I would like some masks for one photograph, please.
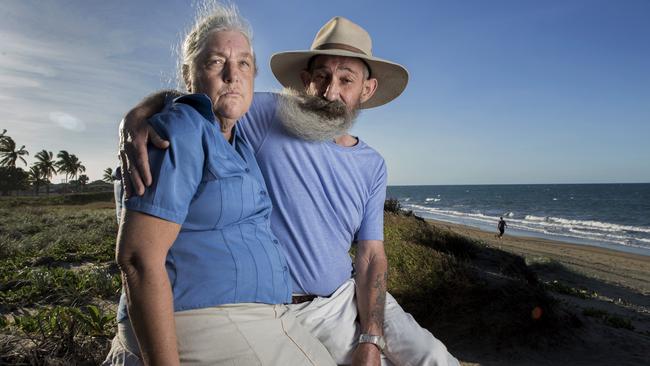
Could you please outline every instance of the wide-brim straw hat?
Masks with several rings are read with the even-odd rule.
[[[385,104],[398,97],[406,87],[408,80],[408,72],[404,67],[398,64],[372,56],[372,42],[369,34],[358,25],[343,17],[334,17],[323,26],[317,34],[310,49],[306,51],[290,51],[277,53],[271,56],[270,65],[276,78],[283,86],[299,90],[304,90],[304,85],[299,73],[307,69],[309,60],[316,55],[327,55],[353,57],[361,59],[370,67],[370,77],[378,80],[377,90],[369,100],[361,104],[360,108],[371,108]]]

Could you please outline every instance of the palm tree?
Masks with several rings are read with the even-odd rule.
[[[58,160],[56,161],[57,171],[60,173],[64,173],[66,182],[67,183],[69,179],[73,180],[75,178],[81,173],[85,172],[86,168],[81,163],[78,158],[73,154],[69,154],[66,150],[61,150],[57,155]]]
[[[112,168],[109,167],[105,169],[103,173],[103,177],[102,180],[108,183],[112,184],[113,182],[113,172]]]
[[[57,173],[56,163],[53,159],[53,153],[49,151],[43,150],[33,156],[38,160],[34,165],[42,172],[43,176],[47,181],[46,186],[46,191],[49,196],[50,181],[53,176]]]
[[[80,188],[80,189],[83,193],[83,187],[89,182],[89,178],[87,175],[83,174],[79,176],[78,181]]]
[[[71,154],[64,150],[61,150],[57,155],[58,160],[55,163],[56,168],[58,173],[63,173],[65,176],[65,182],[67,183],[70,173],[70,160]]]
[[[18,149],[16,149],[16,145],[14,141],[11,137],[5,135],[6,131],[5,129],[1,135],[0,142],[0,156],[3,160],[0,160],[0,166],[12,167],[16,167],[16,162],[19,158],[26,166],[28,162],[22,157],[30,154],[25,149],[25,144]]]
[[[40,186],[45,184],[49,184],[49,180],[44,175],[44,173],[35,163],[28,172],[28,181],[31,185],[35,187],[35,192],[38,196]]]
[[[73,154],[70,155],[69,165],[69,169],[70,177],[74,179],[75,178],[80,174],[85,172],[86,170],[85,166],[83,165],[82,164],[80,160]]]

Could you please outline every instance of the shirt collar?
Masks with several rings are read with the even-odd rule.
[[[196,110],[207,120],[211,122],[216,123],[216,118],[213,111],[212,101],[206,94],[200,93],[193,94],[189,94],[178,97],[174,99],[174,102],[186,104],[192,106]]]

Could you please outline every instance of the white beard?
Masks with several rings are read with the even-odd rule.
[[[288,132],[299,138],[310,141],[329,141],[346,134],[355,122],[358,112],[357,108],[352,112],[348,111],[343,102],[328,102],[322,98],[313,96],[287,88],[281,92],[278,106],[277,115]]]

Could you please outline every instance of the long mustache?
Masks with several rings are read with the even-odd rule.
[[[286,130],[298,137],[306,140],[315,141],[327,141],[346,134],[353,124],[358,114],[358,108],[348,108],[342,101],[329,101],[321,97],[309,95],[304,92],[300,92],[290,89],[284,89],[281,94],[280,103],[278,109],[278,115]]]
[[[317,97],[304,94],[301,97],[298,102],[303,109],[315,112],[321,114],[324,118],[333,119],[344,117],[347,115],[347,109],[345,104],[339,100],[329,101],[321,97]]]

